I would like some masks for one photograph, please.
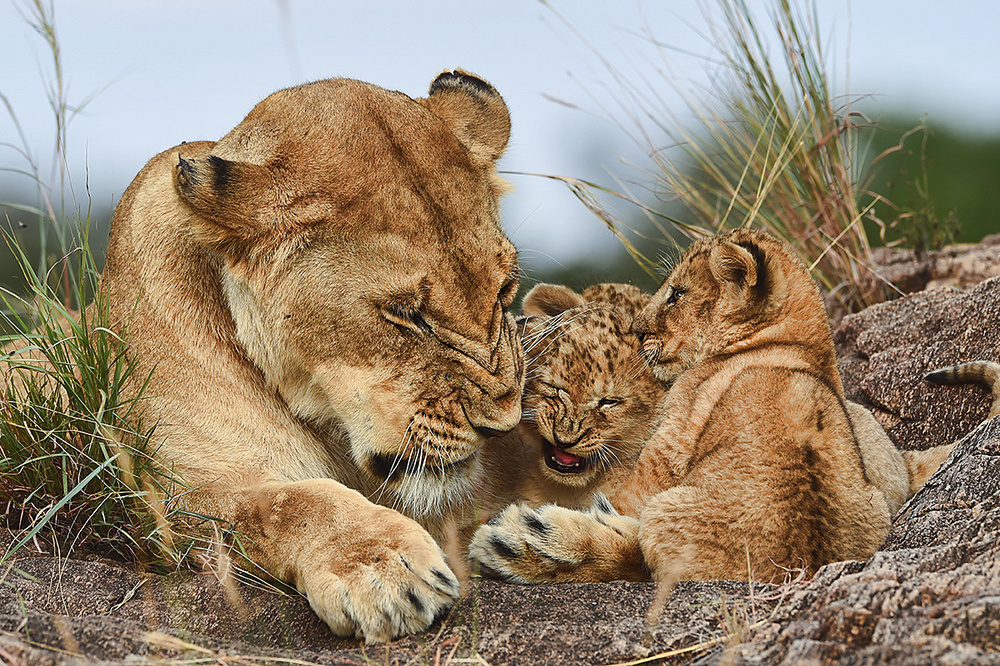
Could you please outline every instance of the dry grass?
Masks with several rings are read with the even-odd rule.
[[[758,226],[787,241],[812,272],[837,312],[852,312],[888,298],[895,290],[876,273],[869,237],[902,224],[937,225],[932,215],[889,207],[898,217],[884,221],[875,215],[875,204],[881,200],[870,188],[884,156],[902,149],[902,144],[879,155],[869,155],[868,145],[875,123],[853,109],[851,97],[833,93],[828,71],[830,57],[823,41],[815,4],[776,0],[762,21],[743,0],[716,0],[714,12],[705,11],[712,54],[707,57],[710,84],[691,92],[664,73],[662,80],[632,79],[607,59],[602,59],[612,82],[602,99],[616,102],[625,120],[615,122],[649,157],[653,165],[642,188],[654,192],[659,203],[647,204],[623,189],[618,191],[571,178],[561,178],[587,207],[610,227],[641,266],[648,267],[653,263],[636,249],[627,232],[632,226],[603,202],[615,198],[633,201],[664,238],[696,238],[743,226]],[[659,71],[670,72],[670,51],[648,29],[647,40],[665,63]],[[661,91],[673,88],[683,101],[683,109],[671,109]],[[666,204],[679,205],[682,213],[667,216],[661,212]]]

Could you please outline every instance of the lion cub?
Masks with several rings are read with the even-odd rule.
[[[544,512],[506,511],[489,530],[481,529],[473,543],[472,554],[490,569],[517,580],[604,580],[636,572],[635,535],[645,563],[657,579],[752,578],[763,581],[781,579],[791,568],[813,572],[825,563],[846,559],[864,559],[877,550],[889,529],[890,509],[883,491],[866,476],[861,448],[845,404],[827,319],[817,287],[805,268],[783,243],[764,233],[745,229],[694,242],[632,326],[656,377],[673,383],[667,394],[659,427],[640,455],[627,482],[610,500],[621,515],[599,501],[589,513],[552,509]]]
[[[515,431],[488,443],[483,467],[493,502],[487,512],[496,513],[516,500],[536,506],[549,502],[574,509],[591,506],[595,492],[614,494],[633,468],[643,446],[655,430],[659,408],[667,389],[644,365],[638,338],[629,331],[633,319],[652,297],[631,285],[607,283],[591,286],[578,293],[563,285],[537,284],[523,299],[523,336],[527,366],[525,390],[522,401],[523,419]]]

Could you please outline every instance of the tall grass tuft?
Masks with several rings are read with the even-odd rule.
[[[668,218],[644,204],[643,211],[668,223],[667,233],[691,239],[742,226],[761,227],[788,242],[822,286],[832,312],[852,312],[886,299],[894,291],[875,272],[869,234],[878,235],[891,225],[877,218],[873,210],[878,198],[870,190],[879,163],[889,151],[871,157],[867,145],[875,124],[851,108],[851,99],[834,95],[827,71],[828,58],[813,2],[797,8],[791,0],[776,0],[762,23],[744,0],[717,0],[718,11],[709,18],[709,39],[717,51],[709,60],[719,65],[708,89],[688,93],[665,75],[663,80],[637,83],[605,61],[615,83],[618,100],[636,127],[627,131],[651,156],[653,189],[662,201],[680,203],[683,213]],[[659,90],[662,85],[675,86],[693,120],[681,120],[681,115],[668,109]],[[602,194],[589,187],[580,199],[598,216],[607,217],[594,201]],[[620,219],[604,220],[622,238]]]
[[[25,544],[40,539],[54,551],[66,554],[78,546],[131,561],[164,563],[175,560],[172,534],[167,525],[167,499],[177,491],[177,484],[153,459],[152,428],[145,430],[134,411],[148,378],[136,374],[135,362],[127,354],[127,341],[111,330],[106,295],[97,284],[97,272],[85,242],[75,251],[80,261],[74,301],[83,302],[93,293],[91,305],[78,313],[67,308],[62,297],[29,269],[28,260],[6,231],[2,236],[18,257],[31,287],[26,297],[4,292],[4,324],[19,331],[8,336],[0,363],[4,399],[0,407],[0,499],[13,541],[0,557],[1,564]],[[141,388],[124,392],[128,382]]]
[[[9,99],[0,90],[0,98],[19,132],[21,144],[2,144],[27,162],[27,169],[5,169],[31,178],[38,194],[38,207],[4,204],[34,214],[41,249],[37,257],[28,256],[6,216],[0,217],[0,238],[12,254],[26,285],[23,291],[1,290],[0,387],[0,499],[5,521],[0,526],[0,565],[27,544],[66,555],[75,548],[156,564],[176,562],[175,537],[168,526],[174,495],[183,486],[154,461],[153,429],[143,426],[135,411],[150,377],[137,374],[135,362],[128,354],[127,322],[110,322],[107,296],[99,284],[99,268],[90,249],[90,213],[67,213],[66,199],[74,200],[66,159],[68,123],[82,105],[71,107],[67,98],[51,5],[35,0],[24,5],[21,15],[44,40],[52,56],[52,78],[46,86],[55,125],[54,174],[49,183],[42,179],[40,164],[32,152]]]

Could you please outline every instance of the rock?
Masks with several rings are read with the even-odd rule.
[[[988,278],[1000,276],[1000,233],[986,237],[979,244],[956,244],[937,251],[918,253],[911,250],[884,248],[873,249],[873,257],[878,275],[905,294],[945,287],[969,288]]]
[[[1000,361],[1000,278],[992,278],[966,291],[947,288],[922,292],[870,307],[860,313],[845,316],[834,332],[834,341],[847,397],[869,408],[900,449],[921,449],[956,441],[986,417],[991,400],[987,389],[976,385],[952,386],[931,386],[922,379],[931,370],[965,361],[981,359]]]

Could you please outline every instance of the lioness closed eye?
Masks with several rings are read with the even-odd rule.
[[[335,632],[378,642],[425,628],[456,599],[459,585],[435,540],[446,517],[467,512],[485,436],[512,429],[519,421],[523,371],[522,352],[509,308],[518,286],[517,254],[500,227],[497,200],[504,186],[495,174],[495,162],[506,148],[510,127],[507,107],[491,85],[471,74],[456,70],[438,75],[422,100],[345,78],[316,82],[270,95],[221,141],[182,144],[153,158],[126,191],[114,214],[105,275],[114,321],[130,327],[131,352],[143,371],[155,370],[141,405],[144,422],[157,423],[161,457],[195,489],[184,498],[189,510],[231,522],[251,558],[277,578],[294,584]]]

